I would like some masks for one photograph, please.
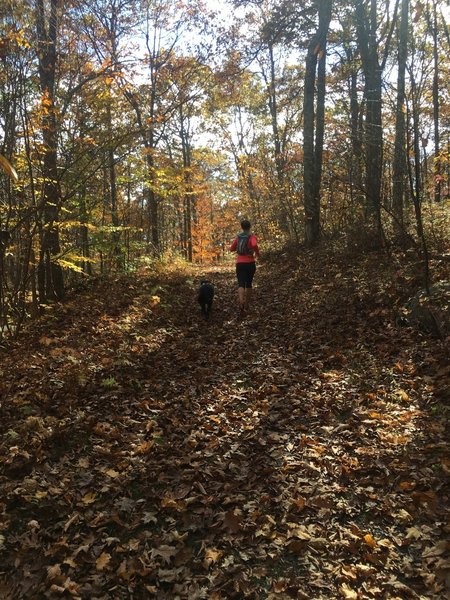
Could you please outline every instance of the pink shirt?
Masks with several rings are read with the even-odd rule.
[[[253,234],[251,234],[248,243],[248,248],[253,253],[246,255],[241,255],[237,254],[236,263],[251,263],[255,262],[255,254],[258,258],[260,254],[256,236]],[[237,236],[230,247],[230,251],[232,252],[236,251],[238,240]]]

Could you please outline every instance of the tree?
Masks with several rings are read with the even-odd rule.
[[[431,15],[427,10],[427,18],[428,26],[432,35],[433,51],[433,80],[432,87],[433,109],[433,126],[434,148],[434,200],[439,203],[441,199],[441,183],[440,130],[440,96],[439,73],[439,51],[438,38],[439,34],[438,23],[437,0],[432,0],[431,11]]]
[[[393,186],[392,190],[393,200],[393,207],[398,235],[403,238],[404,234],[404,218],[403,211],[404,207],[407,176],[406,122],[406,89],[405,78],[407,62],[408,44],[409,12],[409,0],[402,0],[399,30],[398,53],[398,66],[397,85],[395,139],[393,163]]]
[[[264,84],[268,120],[267,131],[271,133],[265,137],[271,143],[272,157],[273,184],[270,194],[276,205],[278,227],[285,236],[298,238],[297,217],[297,207],[298,197],[293,191],[295,186],[289,172],[288,164],[292,137],[298,135],[298,116],[301,111],[301,81],[297,76],[290,77],[293,67],[289,59],[299,40],[297,36],[302,24],[302,18],[308,11],[303,2],[260,2],[253,0],[234,1],[235,6],[246,6],[246,13],[244,21],[246,33],[245,42],[242,38],[241,62],[250,64],[252,70],[256,69]],[[296,126],[295,131],[291,130],[294,122]]]
[[[365,81],[365,100],[366,104],[365,135],[364,139],[366,172],[365,190],[370,214],[373,219],[378,241],[382,240],[381,198],[382,164],[383,142],[382,115],[382,69],[378,53],[377,26],[377,0],[369,0],[369,7],[364,0],[356,0],[356,15],[358,47],[360,52]]]
[[[56,116],[55,91],[55,79],[57,63],[57,48],[59,15],[61,8],[59,0],[50,0],[50,5],[47,12],[45,0],[35,0],[35,9],[37,44],[37,52],[39,67],[39,81],[41,93],[41,128],[43,153],[42,160],[42,205],[43,222],[41,233],[41,245],[38,269],[38,284],[40,301],[61,300],[65,294],[62,268],[57,261],[60,250],[58,223],[61,202],[60,201],[57,148],[58,144],[58,124]]]
[[[305,240],[308,245],[315,244],[320,238],[320,194],[324,137],[325,90],[326,43],[331,17],[332,0],[318,1],[318,27],[309,44],[306,59],[304,86],[304,94],[303,115],[304,119],[303,132],[304,176],[305,233]],[[316,70],[317,72],[317,102],[315,108],[316,84]]]

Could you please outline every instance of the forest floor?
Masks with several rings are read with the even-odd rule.
[[[236,313],[234,271],[232,265],[135,276],[94,283],[27,328],[16,342],[1,350],[0,533],[0,599],[82,598],[91,600],[178,599],[441,599],[450,597],[450,530],[448,424],[450,367],[446,342],[395,324],[395,310],[418,285],[412,266],[403,259],[370,254],[358,258],[324,249],[315,252],[281,253],[266,258],[257,271],[254,309],[243,321]],[[210,321],[202,320],[195,298],[196,285],[205,274],[215,283],[217,296]]]

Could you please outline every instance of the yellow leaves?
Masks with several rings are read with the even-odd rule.
[[[63,258],[58,258],[55,262],[62,267],[75,272],[79,273],[83,273],[83,268],[75,263],[67,259]]]
[[[96,232],[99,231],[99,227],[87,222],[83,222],[78,220],[68,220],[66,221],[61,221],[55,224],[59,230],[74,229],[85,228],[92,232]],[[73,254],[70,254],[71,259],[93,261],[87,257],[82,256]]]
[[[5,37],[0,38],[0,57],[5,55],[12,50],[12,47],[27,49],[31,47],[29,40],[29,32],[23,29],[15,29],[14,31],[10,31]]]
[[[41,102],[42,106],[47,107],[51,107],[53,103],[53,101],[51,97],[50,97],[48,93],[44,93],[41,98]]]

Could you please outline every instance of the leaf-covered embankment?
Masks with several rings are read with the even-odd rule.
[[[222,266],[208,272],[218,291],[214,311],[209,323],[201,320],[195,300],[195,274],[168,274],[163,280],[123,279],[94,289],[64,305],[2,355],[1,531],[2,597],[9,598],[291,598],[443,598],[449,589],[448,477],[450,465],[445,431],[449,372],[445,344],[410,329],[396,327],[391,304],[409,275],[406,269],[379,268],[379,255],[353,261],[325,252],[276,255],[258,269],[254,311],[243,321],[237,320],[233,269]]]

